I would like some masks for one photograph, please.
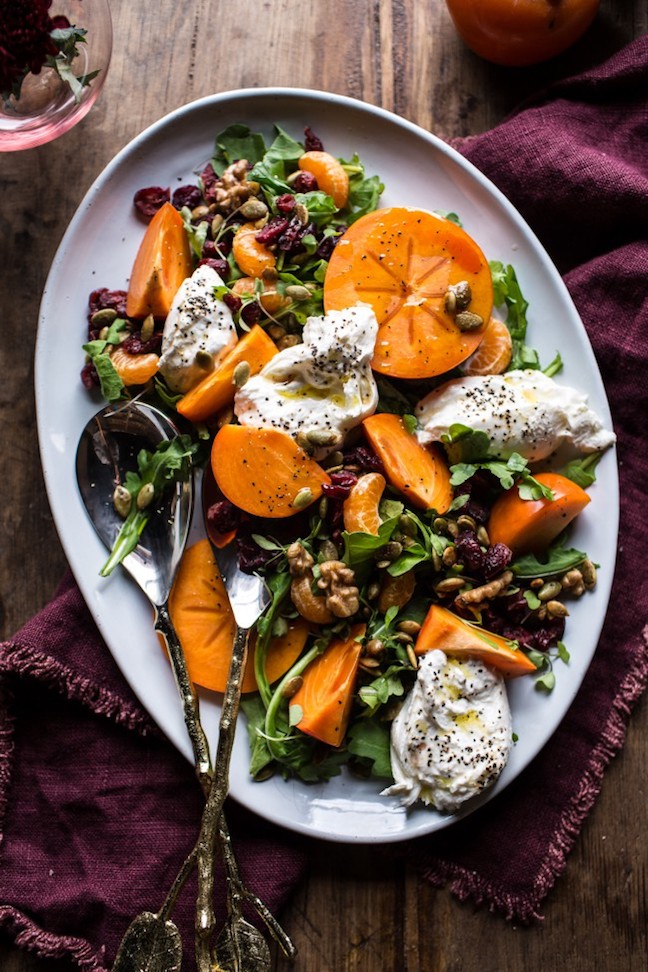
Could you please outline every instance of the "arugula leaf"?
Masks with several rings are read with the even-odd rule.
[[[187,233],[192,250],[198,259],[202,258],[202,253],[209,229],[209,223],[205,220],[197,224],[193,223],[190,209],[184,206],[180,211],[183,221],[184,227]]]
[[[505,266],[501,261],[489,261],[493,285],[495,306],[505,306],[507,310],[505,323],[511,334],[513,351],[509,370],[526,368],[539,369],[540,365],[537,351],[526,344],[527,320],[526,313],[529,306],[521,291],[514,268],[510,264]]]
[[[451,477],[450,481],[453,486],[462,484],[474,476],[477,471],[481,469],[486,470],[499,480],[501,487],[505,490],[510,489],[517,483],[521,498],[528,500],[545,499],[553,499],[553,493],[548,487],[538,481],[529,471],[527,461],[517,453],[513,453],[507,460],[495,459],[486,459],[482,461],[469,463],[463,462],[450,466]]]
[[[462,227],[462,222],[460,218],[456,213],[448,211],[442,210],[433,210],[434,214],[446,219],[458,226]]]
[[[349,161],[339,160],[349,176],[349,194],[346,209],[347,213],[346,223],[350,225],[362,216],[376,209],[381,195],[384,190],[384,185],[378,176],[366,177],[364,167],[358,155],[354,154],[353,158]]]
[[[347,748],[350,753],[370,765],[371,775],[383,778],[392,779],[390,752],[390,733],[388,724],[374,719],[365,719],[357,721],[351,725],[347,734]]]
[[[93,340],[83,345],[83,350],[87,353],[95,368],[100,381],[102,395],[109,403],[121,399],[124,386],[123,382],[110,360],[109,347],[120,344],[122,332],[128,327],[128,322],[121,318],[116,318],[108,329],[105,338]]]
[[[356,579],[362,579],[373,565],[375,556],[389,541],[398,525],[400,516],[393,516],[382,523],[379,528],[378,535],[374,535],[361,532],[343,532],[344,548],[343,561],[356,572]]]
[[[595,469],[603,454],[602,452],[597,452],[573,460],[560,470],[561,474],[583,488],[586,489],[596,481]]]
[[[100,572],[100,576],[106,576],[134,550],[138,543],[139,539],[155,508],[156,503],[170,484],[186,480],[190,474],[194,457],[199,447],[193,443],[188,435],[180,435],[174,439],[162,441],[153,452],[142,449],[137,456],[137,471],[130,470],[125,474],[124,485],[131,496],[131,508],[121,527],[110,555]],[[143,489],[148,493],[146,505],[140,509],[137,501]]]
[[[449,428],[448,433],[443,434],[441,438],[451,463],[468,462],[478,459],[485,458],[488,454],[490,446],[489,436],[482,430],[475,430],[470,427],[460,423],[454,423]]]
[[[240,159],[244,159],[253,164],[261,160],[266,152],[266,144],[262,134],[252,132],[249,127],[243,124],[234,124],[217,134],[215,140],[215,151],[212,161],[213,170],[220,176],[230,164]]]
[[[517,578],[527,578],[546,577],[563,574],[577,566],[587,558],[587,554],[574,548],[564,548],[565,539],[563,535],[554,540],[540,557],[533,554],[528,554],[515,558],[510,565],[510,569]]]

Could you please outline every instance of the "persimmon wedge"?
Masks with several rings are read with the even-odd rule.
[[[236,388],[233,381],[234,371],[239,364],[246,362],[250,368],[250,375],[257,374],[263,367],[279,350],[272,340],[259,325],[254,325],[249,332],[243,335],[231,351],[218,361],[213,371],[187,393],[176,405],[178,412],[193,422],[205,421],[234,400]]]
[[[523,500],[516,485],[499,497],[492,506],[488,526],[488,532],[491,543],[504,543],[517,555],[530,552],[539,552],[546,548],[590,502],[590,496],[575,482],[557,473],[538,473],[535,478],[553,492],[553,499]]]
[[[138,251],[132,268],[127,295],[126,308],[128,316],[137,319],[144,318],[151,314],[157,318],[167,317],[175,296],[184,280],[191,275],[193,268],[191,249],[182,217],[171,203],[165,203],[158,211],[148,225]]]
[[[365,434],[374,450],[382,461],[385,469],[385,474],[391,485],[416,506],[423,509],[434,509],[441,514],[447,511],[452,501],[453,494],[447,462],[440,448],[423,446],[408,430],[400,416],[386,413],[377,413],[364,420],[363,427]]]
[[[271,518],[288,517],[307,507],[321,496],[323,483],[330,483],[330,477],[287,433],[273,429],[262,429],[236,425],[225,425],[219,430],[212,445],[211,462],[215,480],[223,495],[240,509],[253,515]]]
[[[481,249],[464,230],[449,220],[426,211],[401,207],[393,207],[372,212],[355,221],[339,240],[328,265],[324,285],[324,303],[326,311],[350,307],[359,302],[369,303],[374,309],[379,326],[372,366],[377,372],[396,378],[423,379],[446,373],[470,356],[479,345],[492,310],[493,292],[489,265]],[[450,287],[466,282],[472,298],[464,310],[482,320],[482,324],[470,331],[457,325],[457,314],[446,309],[446,295]]]
[[[414,650],[417,656],[438,648],[448,655],[458,658],[476,658],[495,668],[507,677],[516,677],[536,672],[536,666],[521,650],[516,648],[506,639],[462,619],[446,608],[435,604],[430,607],[415,643]]]
[[[352,627],[347,637],[332,640],[321,655],[316,658],[305,670],[302,677],[302,684],[290,700],[291,718],[298,714],[300,718],[295,723],[301,731],[335,747],[339,747],[343,742],[351,713],[359,663],[366,626],[361,624]]]
[[[184,651],[191,680],[200,687],[223,693],[226,687],[236,626],[226,590],[208,540],[204,539],[187,548],[181,561],[172,590],[169,603],[170,614]],[[296,619],[284,635],[271,639],[266,658],[266,674],[271,684],[284,674],[298,658],[304,647],[308,633],[308,624],[301,619]],[[245,693],[256,691],[257,685],[254,673],[254,655],[255,639],[253,635],[241,689]]]

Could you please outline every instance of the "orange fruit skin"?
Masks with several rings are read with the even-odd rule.
[[[375,371],[396,378],[424,379],[445,373],[458,365],[476,350],[483,337],[485,324],[472,331],[462,331],[445,308],[445,295],[450,286],[467,280],[473,295],[468,310],[488,322],[492,311],[493,293],[490,270],[483,252],[465,231],[449,220],[429,212],[405,207],[393,207],[373,212],[357,220],[341,237],[330,259],[324,283],[324,303],[326,311],[350,307],[361,301],[373,306],[379,326],[372,366]]]
[[[504,66],[527,66],[545,61],[563,52],[578,40],[596,18],[600,0],[445,0],[457,32],[470,49],[485,60]]]
[[[464,375],[470,376],[502,374],[507,368],[511,361],[512,355],[512,342],[511,335],[505,323],[495,318],[491,317],[482,341],[475,352],[462,364],[461,370]]]
[[[311,151],[303,154],[298,161],[299,170],[310,172],[316,179],[319,189],[331,196],[336,206],[340,209],[344,208],[348,200],[349,190],[349,178],[346,171],[338,160],[328,152],[322,151]]]
[[[360,477],[351,490],[349,495],[343,504],[343,520],[345,530],[349,532],[362,532],[377,536],[382,521],[378,509],[380,501],[386,485],[386,479],[379,473],[369,473]]]

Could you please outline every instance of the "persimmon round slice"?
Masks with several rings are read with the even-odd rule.
[[[281,430],[235,425],[225,425],[219,430],[212,445],[211,460],[213,473],[219,488],[226,498],[241,510],[253,515],[271,518],[279,518],[291,516],[315,502],[321,496],[323,483],[330,483],[330,477],[315,460],[299,447],[293,438]]]
[[[445,373],[458,365],[472,354],[480,344],[492,310],[493,292],[489,265],[477,243],[460,227],[451,221],[426,211],[402,207],[395,207],[375,211],[360,218],[341,237],[331,256],[324,283],[324,303],[326,311],[347,308],[359,302],[369,303],[375,311],[379,326],[372,366],[378,372],[395,378],[424,379]],[[449,288],[464,282],[470,286],[471,302],[459,311],[473,315],[471,323],[480,317],[483,323],[470,331],[457,323],[460,314],[447,310],[446,297]]]

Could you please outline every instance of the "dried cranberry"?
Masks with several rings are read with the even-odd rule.
[[[162,332],[156,332],[146,341],[141,341],[141,331],[136,331],[130,335],[122,342],[121,347],[128,353],[133,355],[158,352],[162,341]]]
[[[280,237],[278,241],[278,245],[279,249],[288,254],[294,254],[303,250],[302,241],[305,235],[314,233],[315,228],[312,223],[302,224],[298,217],[292,217],[285,231]]]
[[[100,380],[94,364],[91,362],[87,362],[84,366],[81,372],[81,380],[85,388],[89,391],[100,385]]]
[[[343,462],[345,467],[351,466],[356,467],[361,472],[373,472],[384,473],[384,467],[382,461],[372,449],[365,445],[359,445],[350,449],[345,452]]]
[[[533,647],[540,651],[546,651],[557,643],[564,636],[565,618],[553,618],[543,623],[533,634]]]
[[[511,594],[505,595],[498,599],[498,606],[505,616],[515,623],[522,623],[528,618],[531,612],[527,602],[522,592],[518,590]]]
[[[141,217],[148,222],[170,198],[170,189],[156,186],[151,187],[143,188],[135,193],[133,201],[135,208]]]
[[[199,187],[192,185],[184,185],[175,189],[172,196],[172,204],[179,210],[186,206],[192,210],[202,203],[202,193]]]
[[[240,313],[240,317],[245,324],[250,325],[257,323],[260,319],[262,314],[262,310],[260,305],[257,301],[253,301],[243,306]]]
[[[508,546],[502,543],[497,543],[487,548],[483,568],[484,577],[487,581],[492,579],[508,567],[512,559],[512,552]]]
[[[247,573],[251,573],[262,571],[269,559],[273,556],[272,551],[266,551],[259,547],[251,537],[239,534],[236,541],[237,545],[239,564],[241,570]]]
[[[305,141],[304,143],[305,151],[323,151],[323,144],[321,140],[312,130],[309,125],[304,129]]]
[[[317,191],[319,187],[315,177],[312,173],[305,171],[299,171],[292,181],[292,187],[296,192],[305,193],[315,191]]]
[[[214,187],[219,180],[219,178],[211,163],[208,163],[206,167],[201,171],[200,180],[202,184],[204,196],[207,201],[214,201]]]
[[[458,561],[463,564],[469,574],[473,576],[481,574],[485,560],[485,554],[481,547],[474,531],[470,530],[464,530],[455,540],[455,547]]]
[[[206,265],[211,267],[223,280],[227,280],[230,272],[230,267],[226,259],[215,257],[217,258],[208,257],[200,260],[197,265],[200,266]]]
[[[242,306],[242,302],[240,298],[234,294],[228,293],[223,296],[223,301],[233,314],[237,313],[241,310]]]
[[[267,246],[278,242],[289,226],[289,220],[280,216],[274,216],[268,222],[259,232],[255,234],[255,239],[260,243]]]
[[[358,478],[354,473],[346,470],[330,473],[330,478],[331,482],[323,484],[322,489],[324,495],[333,499],[346,499],[355,483],[357,482]]]
[[[328,235],[322,239],[317,248],[316,253],[319,258],[328,261],[330,259],[334,249],[340,237],[333,235]]]
[[[285,193],[285,194],[278,196],[275,201],[278,211],[283,214],[289,214],[296,207],[296,201],[295,196],[289,193]]]
[[[110,290],[107,288],[101,288],[92,291],[89,297],[89,318],[97,311],[104,309],[114,309],[119,317],[126,318],[126,301],[127,295],[126,291],[120,290]]]
[[[223,499],[215,502],[209,506],[206,514],[206,518],[208,530],[220,534],[225,534],[237,529],[240,523],[241,516],[238,508],[227,499]]]

